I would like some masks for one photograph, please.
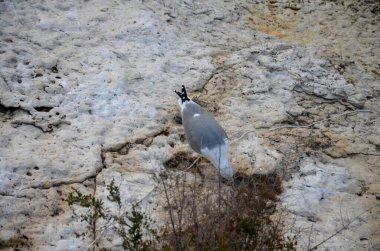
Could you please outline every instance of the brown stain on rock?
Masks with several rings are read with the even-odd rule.
[[[192,155],[187,152],[181,151],[173,155],[173,157],[168,160],[163,164],[166,169],[178,171],[186,171],[194,173],[199,173],[198,169],[201,168],[204,164],[209,163],[208,160],[202,157],[196,163],[197,157],[191,156]]]
[[[296,26],[300,19],[300,17],[295,10],[292,15],[284,16],[279,10],[280,6],[277,6],[275,1],[268,1],[267,6],[267,10],[263,11],[257,9],[253,6],[249,7],[249,11],[252,15],[248,19],[248,25],[252,28],[269,35],[277,37],[285,40],[291,36],[291,32]]]

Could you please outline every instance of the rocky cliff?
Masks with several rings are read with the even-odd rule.
[[[327,250],[380,250],[380,42],[380,3],[371,0],[351,1],[152,1],[5,1],[0,2],[0,248],[6,250],[84,250],[93,241],[91,236],[80,236],[87,226],[72,218],[72,211],[64,200],[74,188],[101,198],[105,196],[106,186],[112,179],[119,185],[123,205],[144,201],[146,210],[151,210],[158,193],[154,191],[158,184],[156,177],[166,168],[163,164],[182,151],[194,157],[185,140],[174,90],[185,84],[190,95],[214,115],[226,130],[232,142],[230,157],[235,170],[248,174],[287,170],[283,193],[277,206],[289,214],[290,233],[299,236],[298,246],[302,250],[318,245]],[[98,245],[110,248],[120,245],[111,236]],[[218,175],[211,166],[205,166],[205,177]]]

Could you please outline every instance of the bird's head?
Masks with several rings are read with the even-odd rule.
[[[187,101],[190,101],[189,97],[187,95],[186,89],[184,85],[182,85],[182,87],[181,92],[179,92],[175,90],[174,92],[180,97],[179,101],[178,101],[180,105],[183,105],[181,104]]]

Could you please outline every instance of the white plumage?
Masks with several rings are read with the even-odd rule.
[[[185,130],[185,134],[191,148],[198,153],[210,160],[220,173],[221,176],[227,179],[232,179],[234,172],[229,162],[228,153],[229,143],[228,138],[224,130],[214,118],[212,115],[207,112],[200,106],[188,97],[184,86],[182,86],[181,92],[175,91],[180,98],[178,101],[181,109],[182,122]]]

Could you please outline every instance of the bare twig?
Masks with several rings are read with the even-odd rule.
[[[164,192],[168,205],[170,220],[170,222],[172,226],[172,230],[175,236],[176,240],[177,249],[175,250],[179,250],[180,237],[177,232],[176,229],[174,221],[172,207],[171,205],[167,187],[163,178],[161,178],[162,183],[164,188]]]
[[[273,131],[286,128],[309,128],[317,124],[319,124],[323,122],[328,121],[341,116],[357,113],[362,112],[367,112],[372,113],[372,111],[370,110],[356,110],[354,111],[349,111],[338,114],[322,120],[316,121],[310,124],[306,125],[301,125],[295,126],[291,125],[287,125],[271,128],[259,128],[257,129],[244,132],[239,138],[231,142],[231,144],[233,144],[239,141],[248,134],[260,130],[266,130]]]
[[[372,209],[374,207],[371,207],[355,217],[342,227],[334,233],[327,238],[322,241],[316,245],[309,249],[307,250],[314,250],[318,247],[326,242],[340,233],[344,230],[346,230],[353,222],[357,220],[363,215]]]
[[[114,223],[113,218],[107,222],[107,223],[103,226],[99,228],[103,230],[98,234],[97,234],[93,241],[86,247],[85,251],[86,251],[90,250],[91,246],[95,244],[102,236],[105,231]],[[139,204],[146,198],[155,191],[158,187],[158,185],[157,185],[145,196],[137,202],[134,204],[138,205]],[[120,218],[121,216],[129,211],[129,209],[122,212],[121,213],[119,208],[119,214],[117,218]]]
[[[114,222],[111,219],[105,226],[104,225],[102,230],[86,248],[85,251],[86,251],[90,250],[91,246],[95,244],[100,238],[105,231],[106,230],[112,225],[110,224]]]
[[[219,237],[220,233],[220,227],[221,209],[221,196],[222,198],[221,191],[222,187],[221,186],[221,165],[220,167],[221,159],[221,147],[219,144],[219,151],[218,168],[219,173],[218,178],[218,220],[217,225],[218,223],[218,228],[216,228],[217,233],[217,237]]]
[[[198,198],[196,197],[197,191],[196,193],[197,188],[196,183],[197,185],[197,179],[196,181],[197,176],[195,174],[194,179],[191,193],[192,201],[192,215],[193,223],[195,228],[195,232],[198,232],[199,230],[198,213],[197,204],[197,200]],[[196,250],[198,250],[200,249],[199,240],[199,236],[197,236],[196,241]]]
[[[198,158],[197,156],[197,158],[189,167],[184,170],[187,171],[197,163],[201,157],[200,155]]]
[[[314,125],[319,124],[323,122],[331,120],[338,117],[350,114],[361,112],[373,112],[370,110],[356,110],[354,111],[349,111],[339,114],[332,116],[329,118],[317,121],[307,125],[303,126],[294,126],[288,125],[277,127],[270,129],[270,131],[272,131],[284,128],[308,128]]]
[[[311,238],[311,236],[313,229],[314,224],[312,224],[309,232],[308,239],[308,243],[307,250],[310,250]]]

